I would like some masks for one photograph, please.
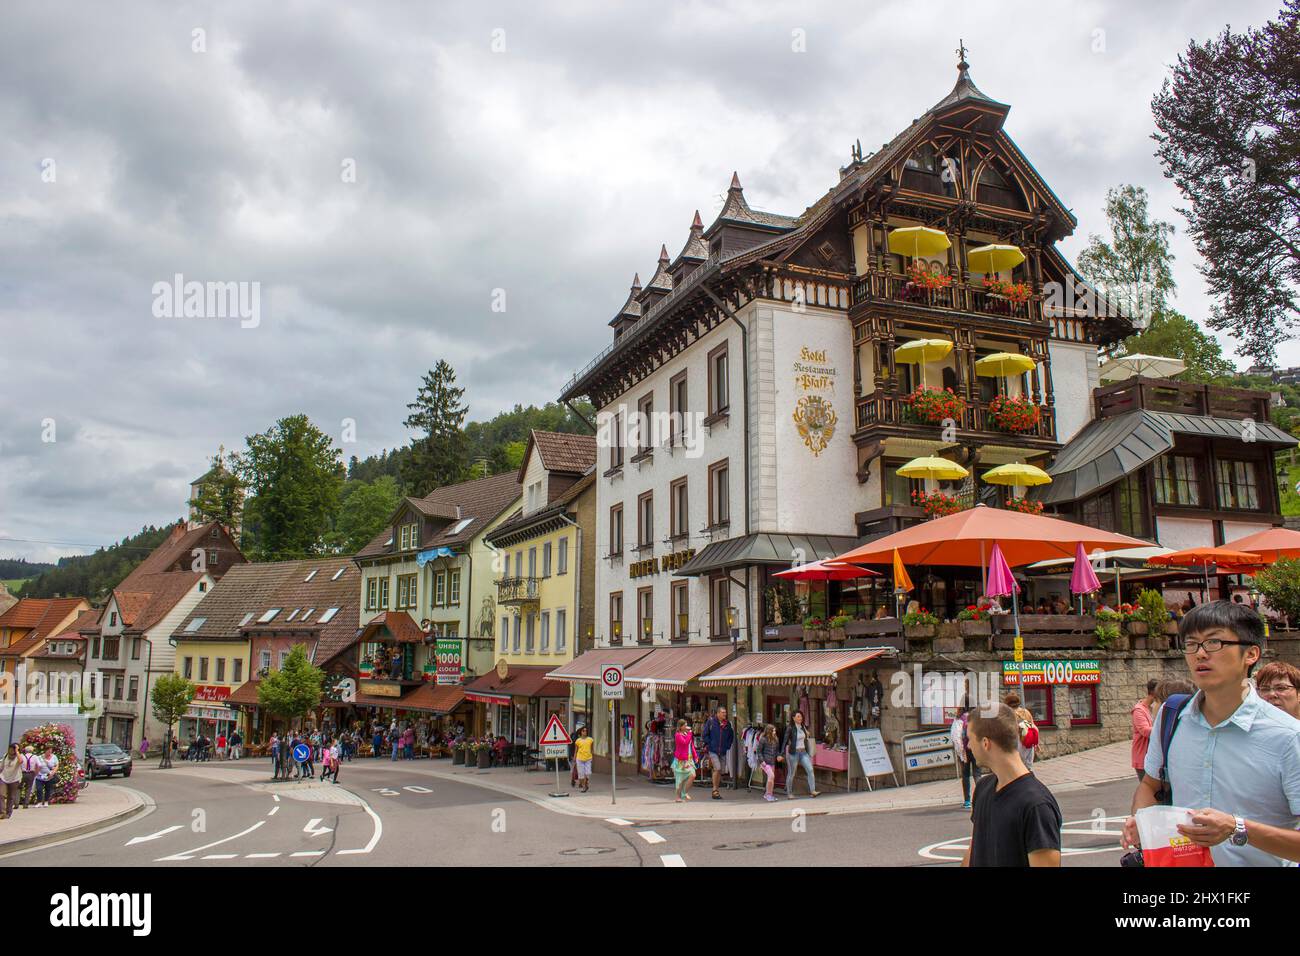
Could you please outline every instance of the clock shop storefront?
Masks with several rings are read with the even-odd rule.
[[[485,730],[494,737],[504,737],[512,745],[532,749],[537,748],[540,735],[552,715],[558,716],[569,732],[573,730],[569,685],[565,682],[547,679],[551,666],[509,664],[501,659],[494,670],[472,681],[465,689],[465,698],[482,705],[486,711]]]

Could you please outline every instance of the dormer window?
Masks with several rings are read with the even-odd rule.
[[[415,549],[419,546],[419,523],[417,521],[401,526],[398,530],[398,535],[400,543],[399,550],[403,551]]]

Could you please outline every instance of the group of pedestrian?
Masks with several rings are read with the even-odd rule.
[[[56,784],[59,759],[51,747],[47,747],[43,753],[37,754],[33,746],[27,745],[20,751],[18,743],[11,743],[0,763],[0,786],[3,792],[3,812],[0,819],[9,819],[17,808],[48,807]]]
[[[1191,606],[1179,619],[1179,642],[1191,680],[1148,681],[1145,695],[1132,707],[1132,762],[1138,783],[1120,841],[1124,849],[1141,850],[1136,814],[1142,809],[1163,804],[1187,809],[1189,815],[1176,829],[1189,843],[1208,848],[1215,866],[1291,866],[1300,861],[1300,669],[1279,660],[1257,669],[1267,642],[1261,616],[1242,602],[1222,600]],[[1023,758],[1023,719],[1005,702],[995,709],[969,710],[954,726],[954,737],[977,779],[972,792],[964,772],[964,791],[971,795],[972,838],[963,866],[1060,866],[1060,807]],[[1123,862],[1142,866],[1142,856],[1131,853]]]

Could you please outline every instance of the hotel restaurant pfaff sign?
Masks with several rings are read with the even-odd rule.
[[[629,575],[632,579],[651,575],[665,571],[674,571],[679,569],[687,563],[696,553],[695,549],[686,549],[634,562],[629,567]]]

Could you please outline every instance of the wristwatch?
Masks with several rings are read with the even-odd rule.
[[[1243,846],[1247,844],[1248,836],[1245,819],[1237,815],[1235,818],[1235,828],[1233,833],[1230,838],[1230,842],[1236,846]]]

